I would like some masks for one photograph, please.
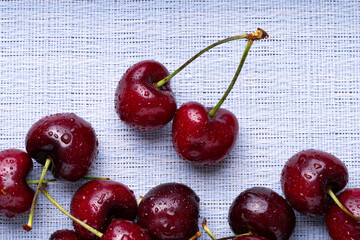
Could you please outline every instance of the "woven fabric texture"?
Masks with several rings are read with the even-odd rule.
[[[14,148],[25,149],[25,137],[28,130],[37,120],[52,113],[73,112],[90,122],[99,137],[99,156],[88,175],[109,177],[128,185],[139,197],[158,184],[173,181],[188,184],[201,198],[200,220],[206,218],[213,232],[219,237],[232,235],[227,219],[229,207],[239,193],[253,186],[269,187],[283,196],[280,185],[280,173],[286,160],[302,149],[314,148],[329,152],[341,159],[348,167],[350,179],[348,187],[360,187],[359,161],[360,151],[360,67],[360,3],[356,1],[238,1],[228,0],[168,1],[0,1],[0,149]],[[259,26],[269,33],[270,39],[254,43],[237,83],[223,106],[237,116],[240,128],[237,144],[228,158],[218,165],[204,168],[196,167],[180,159],[172,147],[171,124],[158,131],[143,133],[131,129],[121,122],[114,110],[114,93],[119,80],[127,68],[139,61],[149,59],[157,60],[173,71],[198,51],[222,38],[255,31]],[[179,106],[188,101],[197,101],[210,107],[215,105],[232,79],[246,44],[246,40],[238,40],[220,46],[205,54],[171,80],[171,85]],[[48,239],[51,233],[59,229],[72,228],[71,221],[54,207],[40,193],[34,219],[34,229],[28,233],[22,230],[22,224],[27,223],[27,215],[10,219],[0,216],[0,235],[2,240],[19,239]],[[330,239],[322,218],[310,218],[296,214],[297,221],[292,240],[313,239],[319,240]],[[59,203],[68,209],[73,194],[85,182],[48,184],[48,190]],[[42,167],[34,161],[34,167],[28,179],[38,179]],[[204,235],[200,239],[211,239]]]

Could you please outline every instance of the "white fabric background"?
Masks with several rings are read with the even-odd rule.
[[[25,135],[32,124],[45,115],[60,112],[73,112],[91,122],[99,138],[100,154],[89,175],[94,176],[106,176],[126,184],[133,189],[137,197],[144,194],[155,185],[171,181],[182,182],[193,188],[201,198],[201,219],[206,218],[215,235],[222,238],[231,234],[227,221],[228,209],[233,200],[241,191],[254,186],[269,187],[282,195],[279,179],[284,162],[298,151],[309,148],[320,149],[334,154],[347,164],[350,176],[348,187],[358,187],[360,183],[359,168],[360,142],[360,78],[359,64],[360,56],[360,3],[356,1],[221,1],[175,1],[1,1],[0,7],[0,149],[13,148],[25,149],[24,143]],[[118,81],[127,68],[141,60],[152,59],[162,62],[171,72],[202,48],[223,38],[254,31],[258,26],[270,33],[270,39],[254,43],[238,81],[223,107],[233,111],[239,120],[240,132],[236,146],[229,157],[221,164],[206,168],[194,167],[179,159],[172,147],[170,124],[158,132],[140,133],[128,128],[118,118],[114,110],[114,94]],[[203,56],[174,78],[171,84],[179,106],[189,100],[198,101],[207,106],[214,106],[231,80],[247,41],[239,40],[218,47]],[[11,219],[0,216],[0,239],[47,239],[54,230],[72,227],[71,222],[40,195],[35,217],[34,229],[28,234],[20,226],[27,221],[27,215]],[[297,215],[297,225],[292,239],[329,239],[322,218],[310,218]],[[84,182],[48,184],[48,191],[68,210],[72,194]],[[34,169],[28,179],[38,179],[42,167],[34,161]],[[205,235],[200,239],[211,239]]]

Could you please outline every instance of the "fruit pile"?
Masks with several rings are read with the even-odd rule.
[[[26,137],[26,152],[16,149],[4,150],[0,152],[0,214],[10,218],[29,212],[29,222],[22,227],[28,231],[32,230],[36,203],[40,192],[63,213],[73,221],[74,230],[58,230],[49,237],[53,240],[126,240],[193,240],[200,237],[199,226],[200,199],[190,187],[179,183],[164,183],[154,187],[137,201],[133,192],[124,184],[104,178],[86,176],[98,153],[98,141],[94,130],[88,122],[72,113],[59,113],[42,118],[31,127]],[[205,166],[216,164],[225,158],[230,153],[236,142],[239,127],[235,115],[229,111],[220,107],[229,94],[237,79],[253,42],[268,37],[267,33],[259,29],[253,33],[240,35],[224,39],[207,47],[195,55],[172,74],[160,63],[153,61],[143,61],[129,68],[119,82],[115,95],[115,108],[121,120],[132,128],[141,131],[149,131],[161,128],[173,120],[172,132],[173,146],[180,157],[196,165]],[[345,165],[335,156],[321,151],[310,149],[296,154],[285,163],[280,180],[285,199],[271,189],[260,187],[253,187],[239,194],[230,206],[228,218],[230,227],[236,235],[220,238],[216,238],[209,228],[205,219],[201,225],[212,240],[234,239],[239,240],[282,240],[289,239],[294,230],[296,221],[293,209],[304,215],[319,216],[326,214],[325,221],[330,237],[336,240],[360,239],[360,189],[348,189],[336,196],[348,183],[348,173]],[[168,81],[193,61],[207,51],[221,44],[238,39],[248,39],[247,45],[234,77],[225,93],[216,106],[212,108],[208,108],[197,102],[187,102],[178,109]],[[89,180],[73,194],[69,213],[53,199],[46,189],[48,183],[58,181],[67,181],[74,182],[82,179]],[[33,165],[32,159],[43,165],[43,170],[38,180],[25,180]],[[54,179],[44,179],[48,169],[52,172]],[[28,186],[31,184],[38,184],[35,191]]]

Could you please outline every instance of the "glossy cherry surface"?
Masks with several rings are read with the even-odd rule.
[[[152,240],[187,240],[193,236],[198,230],[199,204],[200,199],[192,189],[185,185],[177,183],[165,183],[155,187],[148,192],[141,201],[139,205],[138,220],[138,224],[147,230]]]
[[[275,192],[270,189],[262,187],[253,187],[245,191],[238,195],[230,207],[228,220],[233,232],[236,234],[252,233],[269,239],[270,240],[284,240],[289,239],[295,226],[295,213],[285,199]]]
[[[98,143],[96,135],[90,123],[79,117],[73,113],[61,113],[44,117],[35,123],[30,129],[26,137],[26,149],[30,156],[40,163],[44,165],[46,159],[49,155],[52,159],[51,170],[55,178],[63,180],[74,181],[78,180],[86,175],[92,163],[96,159]]]
[[[165,67],[157,61],[147,60],[138,63],[129,68],[118,83],[115,95],[115,108],[117,113],[122,121],[132,128],[139,130],[147,131],[157,129],[162,127],[172,120],[175,114],[177,107],[175,98],[168,83],[159,88],[155,86],[156,83],[170,74]]]
[[[360,239],[360,223],[346,214],[334,203],[333,203],[327,212],[325,220],[329,235],[334,240],[356,240]],[[338,196],[338,198],[343,205],[355,216],[360,218],[360,188],[355,188],[351,189],[347,189]]]
[[[70,212],[75,217],[101,232],[105,232],[107,227],[113,218],[122,218],[130,220],[135,220],[137,213],[137,204],[136,199],[132,191],[128,187],[121,183],[113,181],[103,180],[93,180],[86,183],[75,192],[71,202]],[[96,236],[75,222],[73,223],[75,230],[83,240],[98,239]]]
[[[229,110],[219,108],[214,117],[209,117],[209,112],[212,108],[206,108],[202,105],[196,102],[188,102],[181,106],[178,110],[173,121],[172,134],[173,146],[181,158],[197,165],[209,165],[214,164],[224,159],[231,151],[235,145],[237,139],[239,127],[237,119]]]
[[[7,217],[13,217],[24,213],[30,210],[31,205],[34,194],[34,191],[28,186],[26,182],[26,178],[31,170],[33,166],[32,161],[28,154],[20,150],[16,149],[8,149],[0,152],[0,214],[4,215]]]
[[[51,235],[49,240],[81,240],[76,233],[72,230],[58,230]]]
[[[319,150],[309,149],[298,153],[293,156],[286,162],[282,172],[281,181],[282,189],[286,198],[295,210],[305,215],[314,216],[319,216],[325,213],[329,206],[330,200],[327,194],[327,189],[331,188],[334,193],[338,192],[345,187],[348,181],[348,174],[346,166],[336,157],[328,153]]]
[[[135,223],[131,221],[123,219],[119,219],[112,221],[108,227],[107,228],[106,232],[101,239],[102,240],[151,240],[150,236],[149,235],[145,230]]]

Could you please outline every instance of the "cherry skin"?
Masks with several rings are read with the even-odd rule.
[[[51,157],[52,161],[52,166],[50,167],[55,178],[62,180],[73,181],[77,181],[86,175],[92,163],[96,158],[98,151],[97,149],[98,143],[96,135],[93,129],[89,123],[83,119],[72,113],[62,113],[48,116],[45,117],[36,122],[30,129],[26,137],[26,149],[30,156],[40,163],[44,165],[47,157]]]
[[[360,239],[360,223],[346,214],[334,203],[330,207],[326,215],[325,221],[327,226],[328,232],[331,238],[335,240],[356,240]],[[343,205],[356,217],[360,217],[360,188],[355,188],[351,189],[347,189],[338,196],[338,198]]]
[[[51,235],[49,240],[81,240],[75,232],[71,230],[58,230]]]
[[[135,220],[137,213],[137,201],[132,191],[126,186],[118,182],[106,180],[93,180],[86,183],[77,190],[72,198],[70,210],[71,214],[75,217],[101,232],[104,232],[113,218],[122,218],[130,220]],[[84,228],[74,221],[73,225],[75,230],[81,238],[81,239],[86,240],[99,239],[95,235]]]
[[[163,65],[155,61],[148,60],[137,63],[128,69],[119,82],[115,95],[115,108],[117,113],[122,121],[132,128],[139,130],[148,131],[161,128],[162,127],[172,120],[175,114],[177,107],[174,95],[168,83],[159,88],[155,86],[156,83],[170,74]]]
[[[328,153],[317,150],[309,149],[298,153],[293,156],[286,162],[282,172],[281,181],[282,189],[286,198],[294,209],[302,214],[310,216],[319,216],[324,214],[327,210],[330,203],[330,199],[327,194],[327,189],[331,188],[334,193],[338,192],[345,187],[348,181],[348,174],[346,166],[336,157]]]
[[[177,183],[164,183],[153,188],[144,196],[139,205],[138,218],[138,224],[147,230],[152,240],[187,240],[193,236],[198,230],[199,204],[200,199],[192,189],[185,185]]]
[[[253,187],[245,191],[238,195],[232,204],[229,211],[229,223],[234,233],[237,234],[252,233],[269,239],[270,240],[284,240],[289,239],[295,226],[295,215],[293,210],[284,198],[275,192],[267,188],[261,187]]]
[[[130,240],[151,240],[150,236],[149,235],[145,230],[135,223],[131,221],[123,219],[118,219],[111,222],[106,231],[101,240],[125,240],[123,239]]]
[[[237,139],[239,127],[237,119],[229,110],[219,108],[214,117],[209,117],[210,108],[206,108],[202,105],[196,102],[188,102],[181,106],[178,110],[173,121],[172,134],[173,146],[181,158],[190,162],[196,165],[201,165],[205,166],[214,164],[224,159],[231,151],[235,145]]]
[[[31,170],[33,166],[32,160],[27,153],[17,149],[9,149],[7,150],[0,151],[0,214],[4,215],[10,218],[24,213],[29,211],[34,195],[34,191],[30,188],[26,182],[26,178]]]

